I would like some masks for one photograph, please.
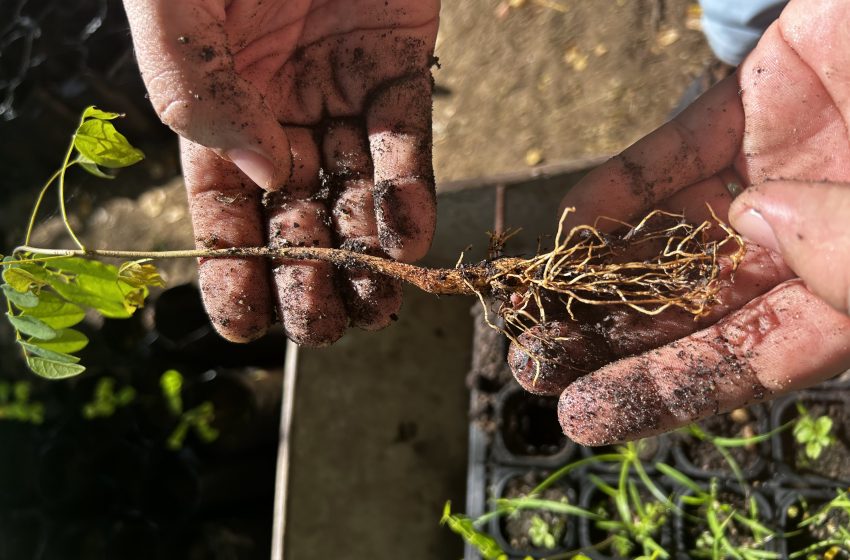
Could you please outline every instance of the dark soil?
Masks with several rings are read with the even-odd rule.
[[[502,519],[501,530],[505,540],[513,549],[524,552],[547,551],[547,549],[534,546],[529,535],[533,517],[539,517],[548,525],[550,532],[555,538],[557,543],[556,549],[565,547],[568,530],[568,524],[576,521],[575,517],[539,510],[530,511],[526,510]],[[530,472],[510,479],[505,486],[502,497],[507,498],[515,498],[527,495],[543,480],[543,476]],[[543,499],[557,501],[575,502],[574,493],[566,487],[556,485],[544,491],[539,497]]]
[[[699,422],[699,426],[709,434],[729,438],[745,438],[757,435],[767,428],[764,409],[758,405],[732,413],[711,417]],[[708,441],[702,441],[690,436],[683,436],[681,444],[681,449],[685,458],[698,470],[705,471],[726,471],[731,473],[730,465],[720,453],[715,445]],[[726,449],[739,466],[745,473],[756,467],[760,456],[760,450],[757,443],[741,447],[727,447]]]
[[[557,397],[547,397],[532,395],[519,390],[507,396],[503,406],[500,420],[500,430],[507,449],[514,454],[544,456],[554,455],[564,448],[568,441],[557,420]]]

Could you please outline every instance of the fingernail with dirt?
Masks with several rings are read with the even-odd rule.
[[[274,172],[274,166],[267,158],[254,151],[247,149],[233,149],[226,152],[226,156],[244,173],[253,181],[262,188],[267,189],[271,188],[271,184]]]
[[[745,238],[761,246],[780,253],[779,245],[774,231],[758,210],[749,208],[742,212],[730,214],[730,221],[734,228]]]

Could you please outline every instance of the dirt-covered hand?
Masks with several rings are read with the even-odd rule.
[[[338,246],[407,261],[419,260],[429,248],[435,225],[435,200],[431,153],[431,67],[438,23],[439,0],[124,0],[141,71],[153,105],[162,120],[181,136],[181,153],[197,247],[206,249],[245,246]],[[325,345],[339,338],[349,324],[370,330],[387,326],[402,303],[399,283],[362,272],[336,272],[328,263],[231,259],[203,259],[198,267],[206,307],[218,331],[228,339],[246,342],[263,334],[275,318],[275,304],[288,335],[298,343]]]
[[[850,279],[850,192],[846,183],[850,182],[850,39],[844,22],[850,21],[850,3],[845,1],[793,0],[734,75],[707,92],[685,112],[588,175],[564,200],[564,205],[578,208],[568,224],[591,223],[600,215],[631,221],[655,207],[684,212],[692,221],[706,218],[705,202],[751,237],[746,258],[731,280],[726,270],[718,303],[707,316],[697,320],[673,309],[654,317],[618,310],[591,309],[577,322],[564,321],[541,325],[520,338],[521,345],[544,358],[539,373],[521,347],[513,345],[509,360],[517,378],[530,391],[560,395],[559,418],[566,434],[582,444],[599,445],[638,438],[819,382],[850,368],[850,318],[847,314]],[[756,210],[767,225],[761,227],[748,209]],[[747,190],[733,203],[733,196],[741,187]]]

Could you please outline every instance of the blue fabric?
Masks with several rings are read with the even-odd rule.
[[[737,66],[755,46],[763,33],[779,15],[788,0],[699,0],[703,11],[702,22],[703,30],[711,47],[718,59],[730,65]]]

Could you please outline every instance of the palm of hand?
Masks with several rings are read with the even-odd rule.
[[[696,322],[674,310],[651,318],[626,312],[609,312],[589,320],[599,330],[590,334],[571,322],[543,325],[526,340],[526,348],[512,347],[511,365],[520,382],[532,391],[560,394],[559,417],[566,434],[583,444],[598,445],[633,439],[673,428],[694,420],[815,383],[850,367],[850,319],[811,294],[775,252],[749,243],[747,255],[731,283],[727,269],[719,300],[709,316]],[[850,61],[850,41],[842,28],[850,13],[847,2],[810,2],[794,0],[735,74],[709,91],[681,115],[597,169],[569,192],[562,205],[578,207],[568,224],[591,223],[599,214],[630,221],[657,207],[685,214],[696,222],[707,217],[706,202],[722,217],[728,216],[732,199],[730,183],[745,187],[775,180],[850,182],[850,84],[845,71]],[[536,377],[525,354],[528,350],[551,357]],[[548,348],[534,342],[548,334],[561,337]],[[810,222],[806,231],[797,230],[800,239],[819,228]],[[609,365],[595,357],[600,355],[620,360]],[[804,192],[817,197],[817,184]]]
[[[409,261],[421,258],[429,247],[435,223],[434,179],[431,164],[430,75],[440,2],[415,0],[245,1],[190,3],[161,2],[154,9],[141,0],[126,0],[142,70],[154,105],[163,120],[183,136],[181,151],[197,245],[208,248],[266,245],[341,246]],[[274,262],[270,273],[267,262],[252,259],[202,260],[199,275],[207,309],[219,332],[232,340],[246,340],[261,335],[275,318],[275,308],[289,336],[301,344],[322,345],[338,339],[349,324],[372,330],[388,325],[401,303],[399,284],[359,272],[338,273],[324,263]],[[149,38],[150,10],[161,20],[162,32]],[[256,153],[275,168],[257,174]],[[265,193],[229,161],[234,162],[265,189]]]

